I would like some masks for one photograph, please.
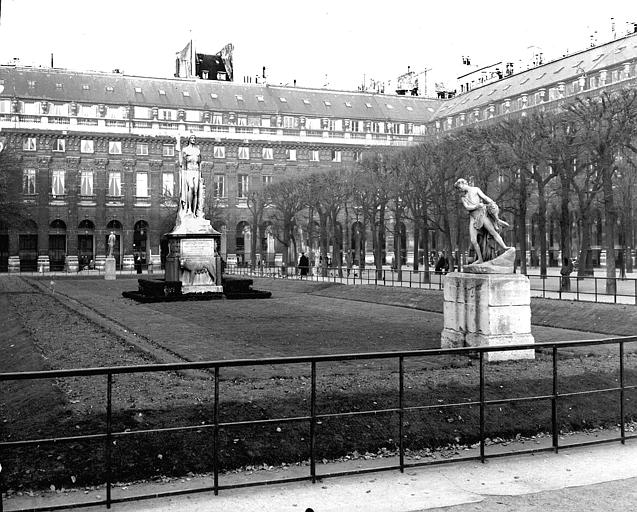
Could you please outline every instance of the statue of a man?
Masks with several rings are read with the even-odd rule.
[[[114,248],[116,241],[116,236],[113,231],[111,231],[108,238],[108,247],[109,251],[108,253],[108,257],[113,257],[114,255]]]
[[[181,195],[180,199],[182,208],[188,213],[195,215],[203,209],[203,204],[200,204],[201,186],[201,173],[200,169],[201,153],[199,148],[196,143],[196,139],[194,135],[190,135],[187,145],[181,151],[181,178],[180,183],[181,191]]]
[[[491,235],[497,244],[505,250],[509,249],[504,242],[499,232],[501,226],[509,226],[509,224],[499,218],[499,209],[494,201],[484,194],[479,187],[470,186],[465,179],[461,178],[455,182],[454,187],[462,193],[461,200],[463,205],[469,213],[470,217],[469,228],[470,240],[476,254],[476,260],[472,263],[477,264],[484,262],[484,255],[478,242],[478,236],[479,232],[483,233],[485,240],[487,234]]]

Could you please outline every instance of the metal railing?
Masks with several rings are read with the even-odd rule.
[[[279,277],[304,279],[321,282],[330,282],[348,284],[360,284],[380,286],[432,289],[442,290],[446,273],[433,271],[415,271],[403,268],[400,277],[397,270],[386,268],[379,270],[372,268],[363,268],[330,267],[324,270],[313,266],[307,275],[301,276],[298,267],[288,267],[263,266],[254,268],[234,266],[228,266],[225,273],[257,277]],[[561,275],[550,275],[528,274],[532,295],[536,297],[612,303],[637,304],[637,278],[612,278],[591,276],[579,277],[573,274],[566,281]],[[607,293],[607,283],[611,279],[613,293]]]
[[[82,440],[101,441],[104,445],[106,499],[87,503],[59,505],[30,510],[57,510],[102,505],[110,508],[113,503],[171,496],[196,492],[212,491],[216,496],[221,490],[273,483],[282,483],[338,476],[387,470],[399,470],[403,473],[404,468],[470,460],[484,461],[489,457],[552,450],[556,452],[561,448],[619,441],[623,443],[636,435],[626,436],[625,392],[637,389],[637,385],[627,385],[625,379],[625,345],[637,342],[637,336],[599,340],[538,343],[534,344],[351,354],[196,362],[64,370],[0,373],[0,386],[9,381],[86,377],[106,380],[106,415],[104,432],[53,438],[13,440],[0,442],[0,450],[77,442]],[[112,491],[114,480],[112,447],[117,439],[133,436],[141,436],[163,432],[177,433],[194,431],[210,431],[213,439],[213,485],[191,489],[175,490],[131,497],[113,498]],[[113,413],[113,391],[114,377],[118,375],[183,370],[210,370],[214,377],[212,395],[212,421],[192,425],[140,430],[114,430]],[[220,430],[251,425],[271,425],[277,423],[305,423],[308,427],[309,473],[303,476],[255,482],[242,482],[223,485],[219,482]],[[309,364],[310,382],[310,397],[308,409],[302,416],[240,420],[229,418],[222,422],[220,416],[220,380],[222,370],[249,366],[294,365]],[[398,463],[383,466],[317,474],[316,426],[323,421],[356,416],[381,414],[397,415]],[[323,414],[317,407],[317,380],[319,376],[317,364],[327,362],[381,360],[394,360],[398,369],[397,406],[380,409],[348,410]],[[405,462],[404,430],[406,413],[472,406],[479,406],[479,455],[432,461]],[[405,405],[405,361],[415,358],[446,356],[475,356],[479,363],[478,399],[454,403]],[[550,401],[552,438],[550,447],[500,451],[487,455],[485,417],[487,407],[494,405],[512,404],[530,401]],[[489,352],[528,350],[540,350],[551,354],[552,366],[551,393],[493,399],[487,398],[485,358]],[[565,398],[587,395],[605,400],[601,394],[610,392],[619,394],[617,417],[620,427],[619,436],[582,442],[572,442],[560,447],[558,403]],[[598,389],[590,389],[561,392],[558,359],[560,349],[594,345],[615,345],[618,349],[618,378],[615,386]],[[0,512],[4,507],[0,498]],[[534,364],[531,360],[523,364]]]
[[[12,271],[8,273],[6,269],[2,273],[10,275],[32,277],[48,277],[52,278],[59,277],[78,277],[82,278],[99,277],[103,277],[106,273],[103,268],[82,268],[72,271],[65,268],[59,269],[52,269],[45,272],[40,272],[36,266],[29,270],[21,270],[18,272]],[[160,278],[164,275],[165,271],[160,264],[142,264],[140,273],[136,268],[127,269],[121,268],[116,269],[116,275],[120,277],[151,276],[154,278]]]

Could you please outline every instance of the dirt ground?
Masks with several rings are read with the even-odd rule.
[[[438,348],[442,322],[442,294],[436,291],[313,283],[282,279],[255,279],[254,288],[272,291],[271,299],[141,304],[122,297],[122,292],[136,289],[136,279],[31,279],[0,277],[0,318],[5,328],[0,334],[0,372],[96,367],[326,354],[342,354]],[[105,381],[78,377],[67,379],[7,382],[0,391],[2,440],[31,439],[51,435],[102,433],[105,404]],[[200,371],[116,375],[113,397],[116,428],[126,430],[210,423],[212,374]],[[306,415],[309,401],[309,365],[272,365],[221,370],[221,420],[258,418]],[[367,362],[326,363],[319,365],[318,412],[329,413],[345,407],[375,410],[397,406],[397,361],[391,358]],[[599,338],[629,333],[637,318],[636,307],[570,303],[565,301],[533,300],[534,334],[536,342]],[[405,362],[406,404],[437,403],[441,386],[448,392],[477,388],[478,371],[469,358],[419,358]],[[50,464],[43,465],[37,454],[21,455],[22,468],[13,481],[30,480],[39,486],[52,478],[47,475],[28,476],[28,465],[74,483],[100,478],[100,468],[92,469],[82,446],[62,455],[45,452]],[[279,459],[304,457],[305,427],[299,427],[295,446],[279,434],[286,426],[275,426],[259,447],[246,435],[227,435],[227,459],[240,463],[276,454]],[[542,392],[546,375],[550,375],[550,359],[539,353],[535,364],[505,363],[489,366],[486,379],[494,394],[516,391],[505,383],[517,382],[527,392]],[[329,433],[322,453],[346,453],[349,445],[362,439],[374,447],[395,445],[394,421],[386,432],[363,420],[334,431],[328,420],[320,428]],[[617,366],[616,355],[608,349],[590,349],[567,354],[561,363],[561,375],[612,376]],[[187,471],[178,459],[184,454],[162,438],[143,448],[146,463],[157,475]],[[451,438],[462,439],[476,428],[475,409],[462,417],[440,409],[436,422],[454,427]],[[492,418],[494,428],[510,422],[503,411]],[[625,363],[628,370],[637,369],[637,356],[630,355]],[[127,472],[125,456],[120,470],[131,479],[138,469]],[[423,435],[417,420],[413,421],[413,438]],[[563,413],[579,422],[580,411]],[[135,447],[122,442],[118,449],[134,451]],[[167,446],[175,448],[171,458]],[[209,461],[201,460],[202,469]]]

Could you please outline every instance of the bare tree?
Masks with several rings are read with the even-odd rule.
[[[566,109],[579,125],[583,144],[601,178],[604,209],[604,223],[607,279],[606,284],[606,293],[613,295],[616,291],[616,282],[615,245],[618,213],[615,201],[614,184],[617,169],[616,159],[624,150],[637,151],[633,142],[637,133],[637,89],[622,89],[615,91],[604,91],[594,97],[577,98],[572,102],[566,105]]]
[[[429,231],[430,227],[429,218],[432,199],[432,179],[430,157],[432,148],[427,144],[422,144],[405,150],[405,184],[403,192],[403,198],[407,206],[406,215],[413,222],[414,266],[414,271],[419,269],[419,251],[421,236],[423,244],[425,280],[429,279]]]
[[[262,188],[256,190],[252,190],[248,192],[246,200],[246,205],[250,214],[252,236],[251,237],[251,255],[250,262],[252,269],[256,268],[257,245],[260,232],[263,226],[264,211],[269,201],[266,189]]]
[[[305,205],[302,199],[300,181],[291,179],[272,184],[267,187],[267,194],[269,203],[273,208],[273,212],[270,219],[273,223],[273,233],[275,237],[285,248],[283,260],[287,267],[289,263],[289,257],[290,247],[292,246],[296,254],[296,247],[295,230],[297,226],[297,216],[304,209]]]

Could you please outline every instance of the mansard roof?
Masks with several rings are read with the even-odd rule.
[[[442,103],[435,114],[435,118],[442,118],[455,115],[461,112],[465,112],[509,99],[517,98],[526,93],[568,82],[575,80],[582,76],[590,76],[604,69],[608,69],[621,64],[634,61],[637,57],[637,34],[632,34],[620,39],[581,51],[493,82],[490,82],[467,93],[459,95]]]
[[[240,113],[294,115],[347,119],[371,119],[401,122],[425,123],[430,121],[442,100],[412,96],[396,96],[381,94],[267,85],[193,79],[139,77],[115,73],[79,72],[53,68],[40,68],[0,66],[0,84],[4,84],[4,91],[0,85],[0,97],[13,97],[28,101],[72,102],[113,105],[131,105],[163,108],[226,111]]]

